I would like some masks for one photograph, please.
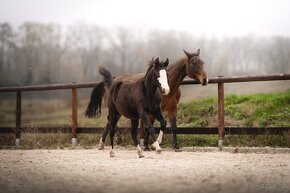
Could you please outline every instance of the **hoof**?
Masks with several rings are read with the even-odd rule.
[[[140,144],[140,148],[144,151],[145,147],[144,144],[142,147]]]
[[[238,153],[238,148],[235,148],[233,151],[233,153]]]
[[[161,147],[160,147],[158,142],[157,141],[153,143],[152,146],[153,147],[156,149],[156,153],[159,154],[163,151],[162,150]]]
[[[154,145],[152,145],[150,146],[151,150],[154,150],[152,151],[156,150],[156,147]]]
[[[139,158],[140,158],[144,157],[143,152],[139,144],[137,147],[137,152],[139,156]]]
[[[178,144],[176,143],[177,144],[173,145],[173,148],[175,152],[182,152],[182,151]]]
[[[158,154],[161,154],[162,153],[162,149],[160,149],[156,150],[157,155]]]
[[[174,149],[175,152],[182,152],[182,149],[180,148],[178,149]]]
[[[173,148],[176,149],[180,149],[179,145],[176,143],[177,144],[172,144]]]
[[[144,151],[151,151],[151,149],[147,146],[145,146],[144,149]]]
[[[111,149],[110,153],[110,157],[115,157],[114,153]]]
[[[101,144],[98,149],[99,150],[104,150],[105,149],[104,144]]]

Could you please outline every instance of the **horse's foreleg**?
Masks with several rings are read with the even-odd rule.
[[[164,132],[161,128],[158,136],[157,139],[157,140],[160,145],[162,142]]]
[[[145,139],[146,133],[145,126],[142,120],[140,122],[139,136],[140,142],[139,142],[141,147],[144,148],[145,144]]]
[[[176,108],[172,109],[172,110],[168,112],[168,116],[171,123],[172,134],[173,140],[173,148],[174,148],[176,152],[180,152],[181,150],[179,146],[177,141],[177,137],[176,133],[177,129],[176,117],[177,113],[177,108]]]
[[[148,144],[149,140],[149,134],[148,130],[145,129],[145,127],[144,123],[143,122],[142,120],[141,122],[143,125],[144,130],[145,130],[144,141],[144,149],[145,151],[149,151],[150,149],[148,145],[149,143]],[[153,116],[149,116],[151,117],[149,118],[152,125],[154,124],[155,118]]]
[[[141,119],[144,123],[146,127],[154,142],[152,145],[153,145],[156,150],[156,153],[161,153],[162,149],[160,148],[159,144],[156,140],[155,134],[155,130],[149,118],[148,113],[144,112],[141,112]]]
[[[137,120],[131,119],[131,132],[132,138],[134,143],[137,148],[137,152],[139,156],[139,158],[140,158],[144,157],[143,152],[139,144],[138,145],[137,135],[137,131],[139,122],[138,118]]]
[[[166,126],[167,124],[162,112],[161,108],[160,108],[156,111],[155,116],[155,117],[160,123],[160,129],[161,127],[157,140],[160,145],[162,142],[163,134],[166,128]]]
[[[147,129],[145,130],[144,143],[144,150],[146,151],[150,151],[150,149],[148,145],[149,143],[149,133]]]

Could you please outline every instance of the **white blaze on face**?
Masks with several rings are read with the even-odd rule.
[[[165,69],[163,69],[159,71],[160,78],[159,76],[158,80],[161,86],[162,90],[162,94],[164,95],[168,95],[170,91],[169,85],[168,84],[167,73]]]

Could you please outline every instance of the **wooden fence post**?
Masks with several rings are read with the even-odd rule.
[[[78,125],[77,120],[77,90],[76,88],[72,88],[72,145],[77,145],[78,141],[77,143],[77,129]]]
[[[224,137],[225,133],[224,122],[224,83],[218,83],[218,146],[220,151],[222,150]]]
[[[16,138],[15,141],[15,146],[18,147],[20,146],[21,130],[21,91],[17,91],[16,94],[16,121],[15,138]]]

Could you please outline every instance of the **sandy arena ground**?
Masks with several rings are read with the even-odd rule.
[[[115,158],[109,158],[109,149],[107,146],[107,150],[101,151],[95,149],[85,150],[0,150],[0,193],[19,192],[24,193],[33,192],[37,193],[44,192],[65,192],[72,193],[83,192],[96,193],[100,192],[107,193],[137,193],[141,192],[150,193],[156,192],[163,193],[171,192],[174,193],[184,192],[188,193],[197,192],[290,192],[290,153],[278,154],[265,153],[261,154],[255,153],[206,152],[186,152],[176,153],[172,151],[165,151],[159,155],[154,152],[145,152],[145,158],[139,159],[135,150],[115,150]]]

